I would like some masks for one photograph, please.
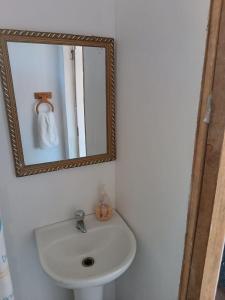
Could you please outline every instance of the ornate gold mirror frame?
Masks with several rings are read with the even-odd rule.
[[[0,67],[2,86],[8,120],[9,129],[13,154],[16,173],[17,177],[25,176],[64,169],[100,163],[111,161],[116,159],[115,119],[115,103],[114,80],[114,39],[105,37],[87,36],[69,34],[27,31],[15,30],[7,29],[0,29]],[[107,126],[107,153],[79,158],[43,163],[32,165],[25,165],[23,150],[22,146],[20,129],[19,124],[15,97],[8,53],[7,44],[8,41],[23,42],[38,43],[62,45],[90,46],[95,47],[101,47],[105,48],[106,58],[106,94]]]

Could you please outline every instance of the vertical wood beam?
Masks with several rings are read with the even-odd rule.
[[[200,204],[200,199],[205,158],[208,127],[203,121],[207,105],[207,99],[212,90],[214,78],[216,59],[218,41],[221,15],[223,0],[212,0],[211,2],[210,9],[207,40],[204,66],[200,101],[199,108],[194,155],[193,162],[191,189],[187,222],[187,228],[185,240],[185,246],[182,269],[179,293],[179,300],[186,300],[188,296],[188,288],[190,277],[192,262],[194,245]]]

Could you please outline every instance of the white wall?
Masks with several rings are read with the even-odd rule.
[[[110,196],[114,201],[114,180],[115,162],[38,175],[22,178],[16,178],[14,170],[5,111],[1,93],[0,98],[0,143],[1,147],[0,164],[0,208],[2,212],[5,225],[6,239],[12,276],[17,300],[67,300],[72,299],[72,294],[68,291],[56,287],[47,277],[41,269],[38,258],[33,235],[33,228],[71,217],[76,208],[82,208],[88,212],[92,211],[93,205],[97,198],[97,191],[99,183],[105,183]],[[36,1],[24,0],[19,1],[13,0],[1,0],[0,27],[36,30],[114,36],[113,0],[97,0],[93,2],[80,0],[55,1],[47,0]],[[106,300],[111,299],[113,297],[106,297]],[[111,290],[113,295],[113,286]]]
[[[117,104],[118,136],[118,158],[116,166],[116,188],[117,208],[135,231],[138,241],[138,250],[136,260],[132,267],[122,278],[118,280],[116,288],[117,300],[177,300],[179,280],[183,251],[193,151],[204,52],[209,1],[181,0],[141,0],[137,1],[123,0],[117,0],[116,14],[117,38],[117,96],[119,100]]]
[[[201,78],[209,1],[161,0],[117,0],[117,64],[118,150],[116,191],[118,208],[134,230],[138,239],[138,250],[136,260],[132,267],[117,283],[117,300],[175,300],[177,296],[183,248],[195,130]],[[44,275],[39,264],[32,232],[33,228],[71,216],[74,209],[79,207],[91,211],[93,203],[97,196],[97,187],[100,182],[105,182],[110,195],[114,200],[114,163],[93,166],[22,178],[15,178],[5,114],[1,95],[0,110],[0,142],[1,146],[0,165],[0,206],[4,217],[7,243],[12,274],[17,300],[72,300],[70,293],[58,288]],[[79,0],[55,1],[1,0],[0,27],[4,27],[113,36],[115,27],[113,0],[95,0],[95,2]]]

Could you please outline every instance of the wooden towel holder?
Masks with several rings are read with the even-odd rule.
[[[34,98],[38,100],[38,102],[35,107],[36,112],[38,115],[39,111],[39,106],[44,103],[49,105],[51,108],[52,112],[54,112],[54,108],[53,104],[47,99],[52,99],[52,93],[50,92],[37,92],[35,93],[34,94]]]

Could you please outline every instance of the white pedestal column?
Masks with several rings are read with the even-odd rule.
[[[100,286],[96,287],[89,287],[80,289],[76,289],[74,290],[75,300],[103,300],[103,286]]]

